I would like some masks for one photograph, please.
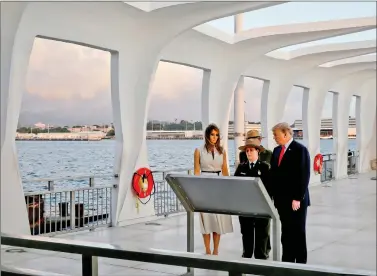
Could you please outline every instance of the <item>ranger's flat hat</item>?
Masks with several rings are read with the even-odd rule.
[[[263,137],[262,137],[259,131],[255,129],[251,129],[253,130],[249,130],[246,135],[246,141],[247,139],[256,138],[265,138]]]
[[[265,150],[263,146],[261,146],[259,141],[255,141],[247,140],[245,141],[245,145],[239,147],[240,152],[241,151],[245,151],[248,148],[255,148],[259,150],[259,152],[263,152]]]

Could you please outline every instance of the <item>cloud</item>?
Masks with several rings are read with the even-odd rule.
[[[156,73],[154,82],[151,88],[151,95],[161,97],[165,99],[177,99],[184,95],[191,95],[192,92],[195,93],[194,97],[197,96],[196,94],[201,91],[203,71],[199,69],[182,65],[165,62],[160,62]]]
[[[89,48],[72,44],[36,38],[33,46],[33,50],[30,57],[29,68],[26,83],[26,90],[31,94],[38,95],[45,99],[65,100],[77,98],[88,99],[96,97],[99,94],[109,90],[110,78],[110,53],[103,51]]]
[[[201,120],[201,96],[203,71],[199,69],[182,65],[165,62],[160,62],[156,74],[154,82],[151,89],[151,100],[148,115],[148,119],[165,120],[183,119],[190,120]]]
[[[19,125],[30,125],[40,121],[46,123],[57,125],[89,124],[99,124],[104,123],[106,124],[112,122],[112,113],[110,93],[103,92],[99,93],[97,97],[88,99],[77,98],[69,99],[46,99],[41,96],[28,93],[24,93],[24,94],[19,121]]]

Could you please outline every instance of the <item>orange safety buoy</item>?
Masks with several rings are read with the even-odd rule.
[[[321,154],[317,154],[314,159],[314,172],[317,174],[321,174],[323,169],[323,156]]]
[[[151,197],[154,193],[154,189],[155,185],[153,175],[151,170],[143,167],[144,168],[140,168],[134,173],[132,181],[132,186],[135,193],[139,200],[142,204],[147,204],[151,198]],[[145,202],[144,202],[139,199],[143,199],[146,198],[149,197],[149,199]]]

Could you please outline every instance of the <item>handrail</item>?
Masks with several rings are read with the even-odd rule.
[[[22,179],[23,182],[44,182],[53,181],[72,180],[76,180],[92,178],[111,178],[109,177],[115,178],[118,176],[113,174],[109,174],[107,175],[79,175],[62,177],[46,178],[36,178]]]
[[[228,271],[230,275],[240,275],[243,273],[268,276],[282,275],[303,276],[327,276],[331,275],[342,276],[348,275],[359,276],[376,275],[376,272],[372,271],[350,269],[312,265],[289,263],[284,263],[272,261],[258,260],[249,260],[241,259],[229,260],[216,256],[208,256],[196,253],[186,253],[174,251],[149,248],[150,249],[136,248],[132,249],[121,246],[101,243],[81,241],[76,241],[43,237],[10,235],[1,233],[1,244],[5,245],[69,253],[82,255],[83,275],[95,274],[93,268],[87,266],[96,266],[91,262],[98,257],[112,258],[176,266],[183,266],[209,270]]]
[[[112,188],[116,187],[116,184],[112,185],[101,185],[93,187],[76,187],[60,189],[52,190],[54,191],[48,190],[32,192],[29,192],[25,191],[24,194],[28,196],[39,195],[49,194],[56,193],[61,193],[70,192],[74,191],[74,192],[78,191],[82,191],[95,190],[107,188]]]
[[[22,179],[23,182],[44,182],[53,181],[72,180],[76,180],[92,178],[118,178],[118,174],[111,174],[97,175],[93,174],[95,175],[79,175],[62,177],[46,178],[32,178]],[[153,170],[152,168],[152,173],[166,173],[174,171],[174,172],[178,172],[182,171],[192,170],[192,168],[179,168],[181,169],[177,169],[157,170]]]

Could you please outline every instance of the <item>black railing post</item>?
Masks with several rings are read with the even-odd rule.
[[[232,276],[243,276],[245,275],[239,272],[229,271],[229,274],[227,275]]]
[[[86,255],[82,255],[82,276],[98,276],[98,259],[96,256]]]
[[[194,252],[194,213],[190,211],[187,211],[187,228],[186,232],[187,238],[187,252]],[[194,268],[191,267],[187,267],[187,275],[194,275]]]

